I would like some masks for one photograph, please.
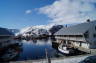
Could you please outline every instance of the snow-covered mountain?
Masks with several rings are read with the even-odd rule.
[[[35,26],[26,27],[20,30],[20,33],[24,33],[28,31],[31,31],[37,29],[43,29],[50,30],[48,29],[52,27],[52,25],[37,25]]]
[[[30,27],[26,27],[20,30],[20,32],[15,35],[20,35],[26,37],[26,36],[31,36],[32,37],[33,36],[34,37],[42,36],[42,35],[50,35],[52,33],[52,31],[56,31],[56,30],[54,30],[54,28],[53,27],[55,26],[56,28],[58,28],[58,26],[60,27],[59,25],[52,25],[51,23],[50,25],[37,25],[37,26],[30,26]],[[52,30],[50,33],[50,29]],[[53,29],[53,30],[52,29]]]
[[[8,29],[8,31],[13,33],[14,34],[18,33],[19,31],[19,29]]]
[[[21,29],[19,33],[15,34],[17,35],[28,36],[32,35],[30,36],[33,36],[46,35],[47,35],[51,34],[49,33],[49,29],[54,25],[38,25],[36,26],[32,26]]]
[[[49,33],[50,31],[51,35],[55,35],[53,34],[55,33],[60,30],[60,29],[64,27],[63,25],[55,25],[53,26],[49,29]]]

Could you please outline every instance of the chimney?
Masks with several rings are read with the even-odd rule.
[[[88,24],[90,21],[90,19],[87,19]]]

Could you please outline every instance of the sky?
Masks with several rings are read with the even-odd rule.
[[[48,24],[48,20],[49,18],[43,14],[39,14],[39,12],[35,9],[40,8],[44,6],[52,4],[54,1],[55,0],[0,0],[0,27],[10,28],[14,28],[12,29],[17,28],[18,29],[19,27],[19,29],[24,27],[38,25],[44,25]]]
[[[94,20],[96,19],[96,0],[0,0],[0,27],[20,29],[25,27],[39,25],[57,24],[63,24],[61,25],[68,24],[81,23],[86,21],[87,19]]]

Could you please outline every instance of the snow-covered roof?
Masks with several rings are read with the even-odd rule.
[[[85,33],[87,30],[88,32],[88,30],[91,26],[96,25],[96,20],[89,22],[87,22],[83,23],[72,26],[68,27],[64,27],[54,34],[57,35],[81,35]]]

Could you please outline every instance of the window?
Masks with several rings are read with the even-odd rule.
[[[96,38],[96,34],[93,34],[93,37]]]
[[[95,25],[95,29],[96,31],[96,27]]]
[[[89,32],[87,32],[89,31],[85,32],[85,35],[84,33],[85,38],[89,38]]]

